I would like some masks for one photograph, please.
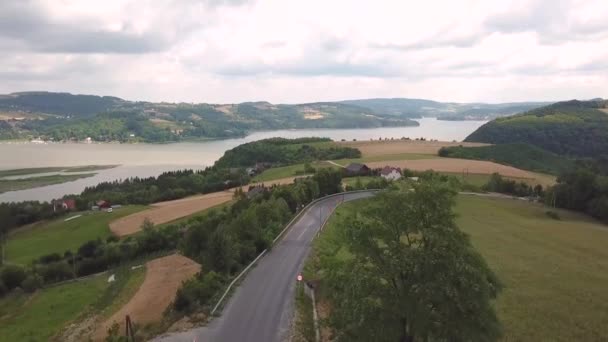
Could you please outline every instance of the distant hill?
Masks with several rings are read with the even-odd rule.
[[[377,113],[381,113],[401,117],[415,118],[430,117],[435,117],[445,120],[486,120],[523,112],[550,104],[547,102],[532,102],[510,103],[491,104],[483,103],[447,103],[421,99],[395,98],[381,99],[366,99],[341,101],[341,103],[351,104],[370,109]]]
[[[557,103],[539,108],[514,116],[496,119],[482,126],[466,138],[466,142],[479,142],[499,144],[514,143],[527,143],[555,153],[572,157],[591,157],[595,158],[608,154],[608,100],[597,99],[589,101],[579,101],[575,100]]]
[[[240,136],[251,130],[263,130],[309,128],[363,128],[393,126],[417,126],[418,122],[402,117],[397,117],[376,112],[368,108],[342,103],[314,103],[291,105],[280,104],[276,105],[266,102],[250,102],[238,104],[208,104],[135,102],[113,97],[44,92],[24,92],[0,96],[0,139],[38,138],[57,140],[80,140],[90,137],[96,141],[134,141],[159,142],[201,138],[220,138]]]

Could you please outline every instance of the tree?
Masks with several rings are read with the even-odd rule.
[[[25,279],[27,275],[25,271],[22,267],[14,265],[6,265],[0,273],[0,277],[2,281],[8,290],[11,290],[21,285],[21,284]]]
[[[345,259],[340,247],[320,258],[327,271],[327,285],[331,288],[333,309],[330,324],[338,331],[338,341],[494,341],[500,336],[500,326],[490,301],[497,296],[501,287],[498,280],[482,258],[473,248],[467,235],[458,229],[455,223],[452,208],[455,192],[447,185],[436,182],[423,182],[414,186],[416,191],[391,191],[380,195],[355,217],[348,218],[338,228],[339,244],[347,250],[350,257]]]

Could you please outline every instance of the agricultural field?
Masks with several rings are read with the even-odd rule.
[[[489,265],[505,286],[495,303],[498,316],[503,326],[503,341],[602,341],[608,334],[608,326],[604,325],[608,318],[608,275],[608,227],[584,215],[559,209],[550,209],[558,215],[559,219],[550,218],[546,213],[549,209],[540,204],[510,199],[459,195],[455,208],[458,226],[469,235],[475,248],[483,255]],[[315,277],[315,253],[322,253],[324,248],[332,248],[331,241],[336,241],[333,227],[344,218],[354,214],[367,200],[343,204],[332,217],[320,239],[315,241],[312,257],[306,263],[304,276],[308,278]],[[320,288],[321,306],[328,304],[322,298],[327,294]]]
[[[448,146],[483,146],[488,144],[476,143],[450,142],[429,141],[403,140],[384,140],[382,141],[367,141],[345,142],[337,142],[341,146],[345,146],[359,149],[362,153],[363,158],[365,158],[385,155],[406,154],[416,154],[437,155],[440,148]]]
[[[83,215],[65,222],[65,217],[49,221],[37,223],[17,230],[10,234],[6,247],[6,257],[11,263],[26,264],[44,255],[55,253],[63,254],[67,250],[74,251],[85,242],[99,238],[105,239],[112,234],[109,228],[109,222],[145,209],[145,206],[127,206],[115,210],[111,213],[103,212],[87,212],[75,213],[69,217]]]
[[[109,327],[115,322],[120,323],[124,328],[124,320],[127,313],[137,324],[145,324],[159,322],[162,318],[163,313],[175,298],[176,293],[182,282],[192,277],[201,270],[201,266],[192,260],[178,254],[174,254],[152,260],[146,263],[145,267],[146,269],[145,278],[141,284],[127,301],[123,301],[123,305],[102,323],[98,327],[95,333],[96,340],[104,337]]]

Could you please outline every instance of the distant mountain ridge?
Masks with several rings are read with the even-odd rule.
[[[574,100],[561,102],[538,108],[514,116],[496,119],[483,125],[464,140],[470,142],[480,142],[497,144],[518,143],[527,143],[555,153],[572,157],[584,157],[597,158],[608,155],[608,100],[595,99],[587,101]]]
[[[181,103],[130,101],[111,96],[81,95],[40,91],[0,95],[0,139],[40,138],[58,141],[91,139],[97,141],[137,141],[154,142],[175,141],[184,139],[221,138],[241,136],[253,130],[324,128],[361,128],[405,126],[419,125],[413,118],[432,117],[447,120],[479,120],[508,115],[538,107],[544,104],[540,102],[494,104],[472,103],[444,103],[430,100],[401,98],[385,99],[371,99],[295,104],[274,104],[262,101],[235,104]]]
[[[390,115],[413,118],[431,117],[435,117],[446,120],[487,120],[499,117],[511,115],[523,112],[550,104],[552,102],[521,102],[492,104],[484,103],[467,103],[439,102],[430,100],[401,98],[377,98],[375,99],[347,100],[340,102],[355,105],[367,108]]]

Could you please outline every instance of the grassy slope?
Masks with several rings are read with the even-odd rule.
[[[116,281],[110,284],[107,283],[107,276],[99,276],[48,288],[29,296],[25,294],[13,295],[0,299],[0,342],[7,341],[45,341],[59,332],[67,323],[76,321],[90,314],[108,317],[122,307],[134,294],[143,282],[146,272],[144,267],[134,270],[125,267],[111,272],[116,275]]]
[[[78,179],[91,177],[97,174],[95,173],[87,173],[85,174],[61,175],[52,175],[8,180],[0,179],[0,193],[11,191],[23,190],[28,189],[40,187],[50,185],[64,183],[74,181]]]
[[[408,160],[428,159],[432,159],[439,158],[438,156],[433,154],[411,153],[402,153],[398,154],[392,154],[372,156],[365,157],[353,159],[345,159],[335,160],[333,161],[341,165],[346,166],[351,163],[361,163],[383,161]]]
[[[491,267],[505,284],[505,289],[497,303],[497,310],[505,331],[505,340],[596,341],[608,335],[608,290],[608,227],[599,224],[581,215],[560,211],[561,221],[552,220],[545,215],[545,207],[518,201],[468,197],[460,196],[456,210],[459,214],[458,225],[466,232],[470,234],[474,245],[483,255]]]
[[[608,334],[608,290],[608,251],[605,247],[608,243],[608,228],[582,215],[558,210],[563,220],[557,221],[547,217],[543,206],[522,201],[459,196],[456,208],[459,226],[470,235],[474,246],[483,256],[505,285],[505,289],[496,302],[497,311],[504,328],[504,341],[599,341]],[[315,254],[327,247],[336,236],[332,229],[339,221],[366,204],[363,200],[342,205],[333,216],[321,237],[315,241],[312,257],[307,261],[304,276],[310,279],[315,272]],[[321,300],[327,294],[321,292]]]
[[[29,298],[24,295],[8,297],[0,300],[0,304],[2,316],[0,320],[0,341],[12,342],[17,341],[46,341],[59,332],[66,323],[75,319],[83,312],[97,301],[103,291],[108,287],[106,277],[101,276],[49,288],[39,291]]]
[[[86,241],[98,238],[107,238],[111,234],[107,224],[113,220],[144,209],[144,206],[128,206],[116,210],[111,213],[101,212],[85,212],[81,217],[65,222],[65,218],[61,218],[48,222],[43,222],[36,225],[25,230],[18,231],[10,235],[7,245],[6,257],[10,262],[25,264],[32,261],[40,256],[56,252],[62,254],[70,248],[73,252]]]

